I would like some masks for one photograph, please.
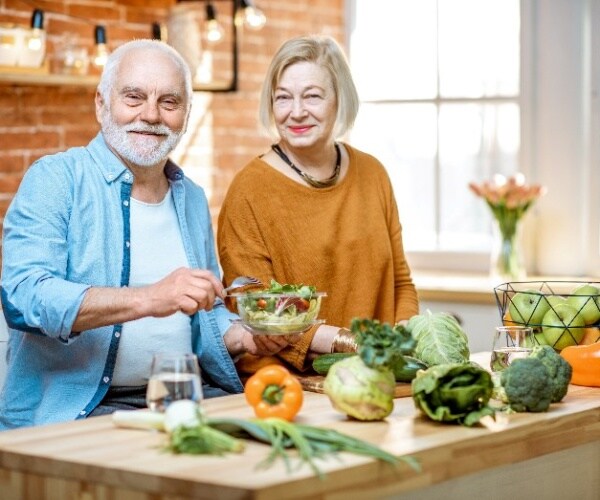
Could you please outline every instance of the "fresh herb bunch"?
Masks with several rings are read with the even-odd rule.
[[[416,344],[409,331],[401,325],[392,326],[388,323],[382,323],[377,320],[355,318],[351,324],[351,331],[356,334],[357,352],[367,366],[374,369],[385,367],[392,370],[400,368],[405,364],[404,356],[412,353]]]

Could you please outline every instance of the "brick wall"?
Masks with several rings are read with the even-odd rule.
[[[239,91],[232,93],[197,93],[188,132],[174,156],[189,174],[206,188],[215,218],[232,177],[251,157],[265,150],[270,141],[259,134],[256,117],[260,87],[272,54],[285,39],[299,34],[320,33],[332,35],[340,41],[344,41],[344,0],[254,0],[267,17],[267,25],[260,31],[243,30],[240,39]],[[0,222],[26,169],[38,157],[74,146],[86,144],[98,131],[93,104],[94,89],[89,87],[64,86],[56,87],[11,85],[0,82]],[[174,0],[98,0],[58,1],[0,0],[0,23],[13,23],[28,26],[33,8],[44,9],[49,55],[54,53],[66,32],[76,35],[80,43],[92,50],[94,24],[106,25],[109,48],[113,48],[127,40],[150,36],[151,22],[166,20],[169,9],[175,5]],[[214,49],[214,60],[227,58],[225,41]],[[228,3],[215,0],[217,11],[226,13]]]

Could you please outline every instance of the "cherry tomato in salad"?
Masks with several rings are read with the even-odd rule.
[[[256,303],[257,308],[260,309],[265,309],[267,306],[267,301],[264,299],[258,299]]]

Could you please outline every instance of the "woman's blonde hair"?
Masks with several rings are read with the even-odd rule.
[[[353,126],[359,107],[359,99],[347,60],[340,46],[333,38],[326,36],[309,35],[292,38],[283,43],[273,58],[264,81],[261,93],[259,109],[259,123],[274,137],[278,137],[273,111],[273,101],[274,91],[284,71],[290,66],[299,62],[309,62],[317,64],[328,71],[335,92],[337,108],[336,125],[334,131],[335,138],[342,136]]]

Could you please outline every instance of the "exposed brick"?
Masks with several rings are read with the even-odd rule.
[[[168,14],[168,9],[155,8],[151,8],[151,2],[143,6],[149,8],[144,8],[128,9],[126,12],[124,22],[130,23],[147,24],[149,29],[148,37],[151,35],[150,25],[154,22],[160,22],[167,18]]]
[[[115,2],[123,6],[132,7],[136,7],[136,9],[128,9],[128,12],[141,10],[137,8],[163,8],[171,6],[174,2],[170,1],[160,0],[118,0]]]
[[[80,127],[81,125],[88,126],[96,122],[96,117],[94,107],[92,106],[87,108],[73,109],[58,108],[60,109],[46,109],[41,112],[39,116],[39,123],[42,125],[58,125],[67,127],[65,128]]]
[[[95,89],[91,88],[61,87],[24,87],[23,90],[22,100],[24,105],[36,109],[44,107],[48,107],[52,108],[59,107],[70,108],[93,105]]]
[[[110,27],[110,32],[107,31],[107,36],[111,50],[125,42],[130,40],[142,38],[150,38],[151,34],[151,21],[147,22],[149,23],[139,24],[115,25]]]
[[[3,223],[6,212],[12,200],[12,196],[10,197],[0,199],[0,217]]]
[[[29,127],[39,124],[39,117],[36,112],[27,110],[19,112],[15,110],[4,110],[0,115],[0,128]]]
[[[94,136],[98,133],[99,127],[97,126],[86,126],[80,128],[65,130],[64,143],[65,150],[67,148],[87,145]]]
[[[8,10],[15,10],[27,12],[32,12],[32,7],[31,2],[26,0],[4,0],[2,3],[4,7]],[[40,8],[48,12],[64,12],[66,2],[56,1],[50,1],[40,0],[36,2],[36,7]]]
[[[93,21],[88,22],[84,22],[80,20],[76,21],[67,20],[63,17],[59,18],[55,18],[47,23],[47,30],[50,35],[62,36],[65,34],[75,37],[77,37],[81,40],[85,40],[92,44],[94,35],[94,28]]]
[[[22,174],[0,174],[0,193],[7,193],[11,194],[16,192],[22,179]]]
[[[22,173],[26,170],[25,158],[23,154],[0,154],[0,172],[3,172],[0,175],[7,174]]]
[[[108,21],[115,21],[122,20],[122,16],[123,8],[114,5],[114,2],[82,2],[78,3],[69,3],[67,14],[78,18],[91,20],[95,24],[102,24]]]
[[[14,132],[9,131],[3,133],[3,140],[0,146],[0,150],[4,151],[13,150],[49,149],[59,147],[60,135],[56,132],[49,132],[37,130],[32,128],[31,131],[25,132],[20,131]]]

